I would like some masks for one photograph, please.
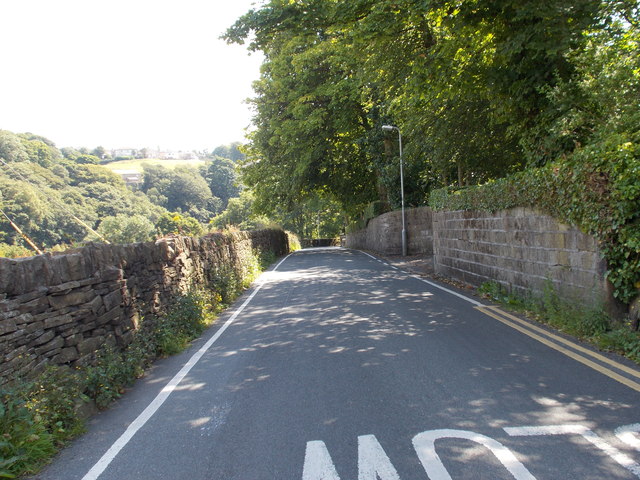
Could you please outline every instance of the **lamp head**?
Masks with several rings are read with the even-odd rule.
[[[392,131],[397,129],[397,127],[390,125],[384,125],[380,128],[385,131]]]

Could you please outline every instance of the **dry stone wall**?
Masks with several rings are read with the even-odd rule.
[[[549,216],[531,208],[515,208],[494,213],[485,211],[445,211],[433,212],[428,206],[406,211],[409,255],[432,254],[435,272],[443,276],[476,286],[488,281],[498,282],[514,293],[527,294],[531,292],[541,294],[549,281],[556,290],[587,302],[613,302],[605,278],[606,265],[594,238],[571,226],[563,224]],[[370,220],[366,229],[347,235],[345,241],[347,247],[364,249],[391,255],[401,253],[401,212],[394,211]]]
[[[91,362],[97,350],[106,345],[127,345],[144,315],[161,312],[177,294],[194,286],[211,284],[222,270],[232,268],[239,272],[253,250],[272,251],[278,256],[288,253],[287,234],[277,229],[229,234],[213,234],[198,238],[188,237],[172,237],[153,242],[124,245],[93,244],[84,248],[58,255],[49,254],[20,259],[0,258],[0,385],[15,375],[23,375],[49,364],[83,365]]]

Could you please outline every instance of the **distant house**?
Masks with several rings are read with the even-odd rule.
[[[133,157],[137,154],[135,149],[114,149],[116,150],[112,150],[112,156],[113,158],[126,157]]]
[[[161,151],[159,152],[158,153],[158,158],[161,159],[166,160],[177,159],[177,157],[175,153],[171,151]]]
[[[199,156],[194,152],[193,151],[187,152],[180,151],[179,154],[181,159],[188,160],[199,160]]]
[[[135,170],[125,170],[117,169],[112,171],[117,174],[120,175],[123,180],[127,185],[133,187],[135,190],[143,181],[143,174]]]

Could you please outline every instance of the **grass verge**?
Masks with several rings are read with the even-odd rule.
[[[631,322],[623,322],[612,320],[601,306],[588,306],[567,300],[559,295],[550,282],[546,284],[542,295],[538,298],[518,296],[510,293],[500,284],[496,282],[486,282],[478,289],[478,293],[508,308],[525,314],[540,322],[551,326],[560,331],[579,338],[602,350],[620,354],[640,365],[640,333],[632,328]]]

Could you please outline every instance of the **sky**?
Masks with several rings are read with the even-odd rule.
[[[244,101],[253,95],[252,82],[258,79],[262,56],[258,53],[249,54],[245,46],[229,45],[218,37],[243,14],[262,3],[256,0],[0,0],[0,46],[0,128],[17,133],[29,132],[47,137],[59,147],[152,148],[180,150],[207,150],[236,141],[244,142],[245,130],[251,123],[251,107]]]

